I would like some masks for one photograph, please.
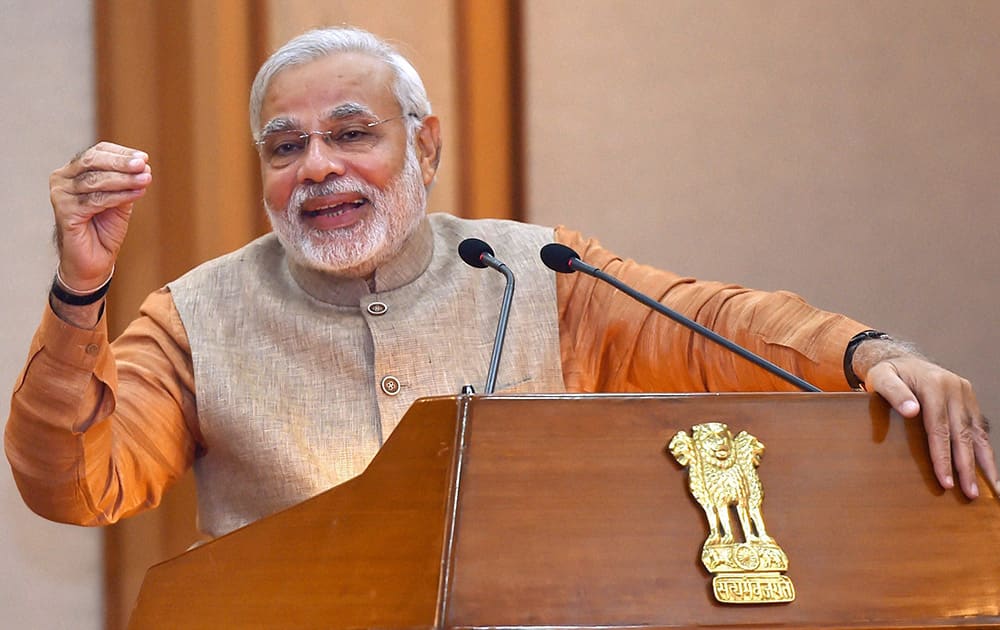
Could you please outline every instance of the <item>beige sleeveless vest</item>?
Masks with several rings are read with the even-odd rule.
[[[554,273],[543,267],[537,255],[541,246],[553,240],[552,229],[499,220],[468,221],[442,214],[430,215],[398,258],[376,273],[376,293],[370,293],[363,282],[338,282],[290,267],[278,239],[271,233],[232,253],[201,266],[169,285],[191,344],[199,422],[205,449],[195,462],[199,501],[199,526],[215,537],[317,494],[362,472],[414,400],[424,396],[457,394],[465,383],[484,389],[504,286],[503,276],[493,270],[468,267],[456,255],[458,243],[470,235],[487,241],[518,277],[496,391],[563,392]]]

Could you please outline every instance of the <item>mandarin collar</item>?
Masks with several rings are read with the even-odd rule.
[[[415,231],[404,243],[400,251],[375,270],[373,292],[365,279],[340,277],[306,267],[293,261],[286,256],[289,272],[298,286],[313,298],[328,304],[359,307],[362,300],[370,294],[390,291],[409,284],[427,269],[433,256],[434,240],[428,217],[424,216]]]

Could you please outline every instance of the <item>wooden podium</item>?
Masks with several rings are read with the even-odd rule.
[[[880,399],[863,394],[722,394],[712,395],[469,396],[423,399],[415,403],[364,474],[316,497],[149,569],[130,622],[132,628],[469,628],[493,627],[626,628],[648,627],[1000,627],[1000,501],[981,478],[981,499],[970,503],[956,490],[942,491],[932,475],[922,423],[893,415]],[[688,490],[687,474],[665,448],[677,431],[715,420],[756,436],[766,447],[758,472],[764,488],[763,512],[768,531],[786,552],[797,599],[785,605],[726,605],[716,602],[700,554],[707,533],[706,516]]]

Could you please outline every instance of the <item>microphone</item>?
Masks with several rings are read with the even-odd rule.
[[[473,267],[480,268],[489,267],[503,274],[506,280],[506,285],[500,313],[486,385],[486,394],[494,393],[497,374],[501,357],[515,284],[514,276],[507,266],[494,256],[494,252],[490,245],[478,238],[467,238],[460,243],[458,247],[459,255],[465,263]]]
[[[540,254],[541,260],[548,268],[559,273],[571,273],[579,271],[608,283],[632,298],[746,359],[765,370],[807,392],[821,392],[822,390],[773,363],[721,336],[713,331],[669,308],[627,285],[618,279],[583,261],[572,248],[558,243],[551,243],[542,247]]]
[[[465,263],[473,267],[480,268],[490,267],[499,271],[500,267],[504,266],[502,262],[495,258],[494,251],[491,246],[484,241],[476,238],[467,238],[459,244],[458,249],[459,255]]]

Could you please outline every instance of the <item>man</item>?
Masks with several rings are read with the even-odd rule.
[[[360,474],[414,398],[457,392],[463,383],[483,383],[503,284],[497,276],[463,266],[454,254],[457,243],[472,235],[496,244],[503,259],[518,272],[519,288],[498,390],[534,392],[775,390],[788,385],[587,277],[554,275],[541,266],[536,252],[552,239],[570,245],[586,259],[825,389],[848,389],[853,380],[884,396],[904,417],[923,413],[937,479],[946,488],[958,481],[967,497],[977,498],[976,462],[991,481],[998,477],[987,426],[968,382],[846,317],[816,310],[794,296],[697,281],[623,261],[575,232],[503,221],[471,221],[425,213],[426,193],[436,174],[441,148],[439,125],[416,70],[386,44],[362,30],[329,29],[298,36],[263,65],[251,91],[251,127],[260,155],[264,202],[274,233],[192,271],[147,298],[137,319],[113,345],[108,343],[102,303],[134,204],[153,182],[146,153],[110,143],[98,143],[53,173],[50,184],[61,258],[47,309],[14,392],[4,446],[27,505],[47,518],[83,524],[105,524],[157,504],[166,486],[194,465],[199,487],[199,525],[216,537]]]

